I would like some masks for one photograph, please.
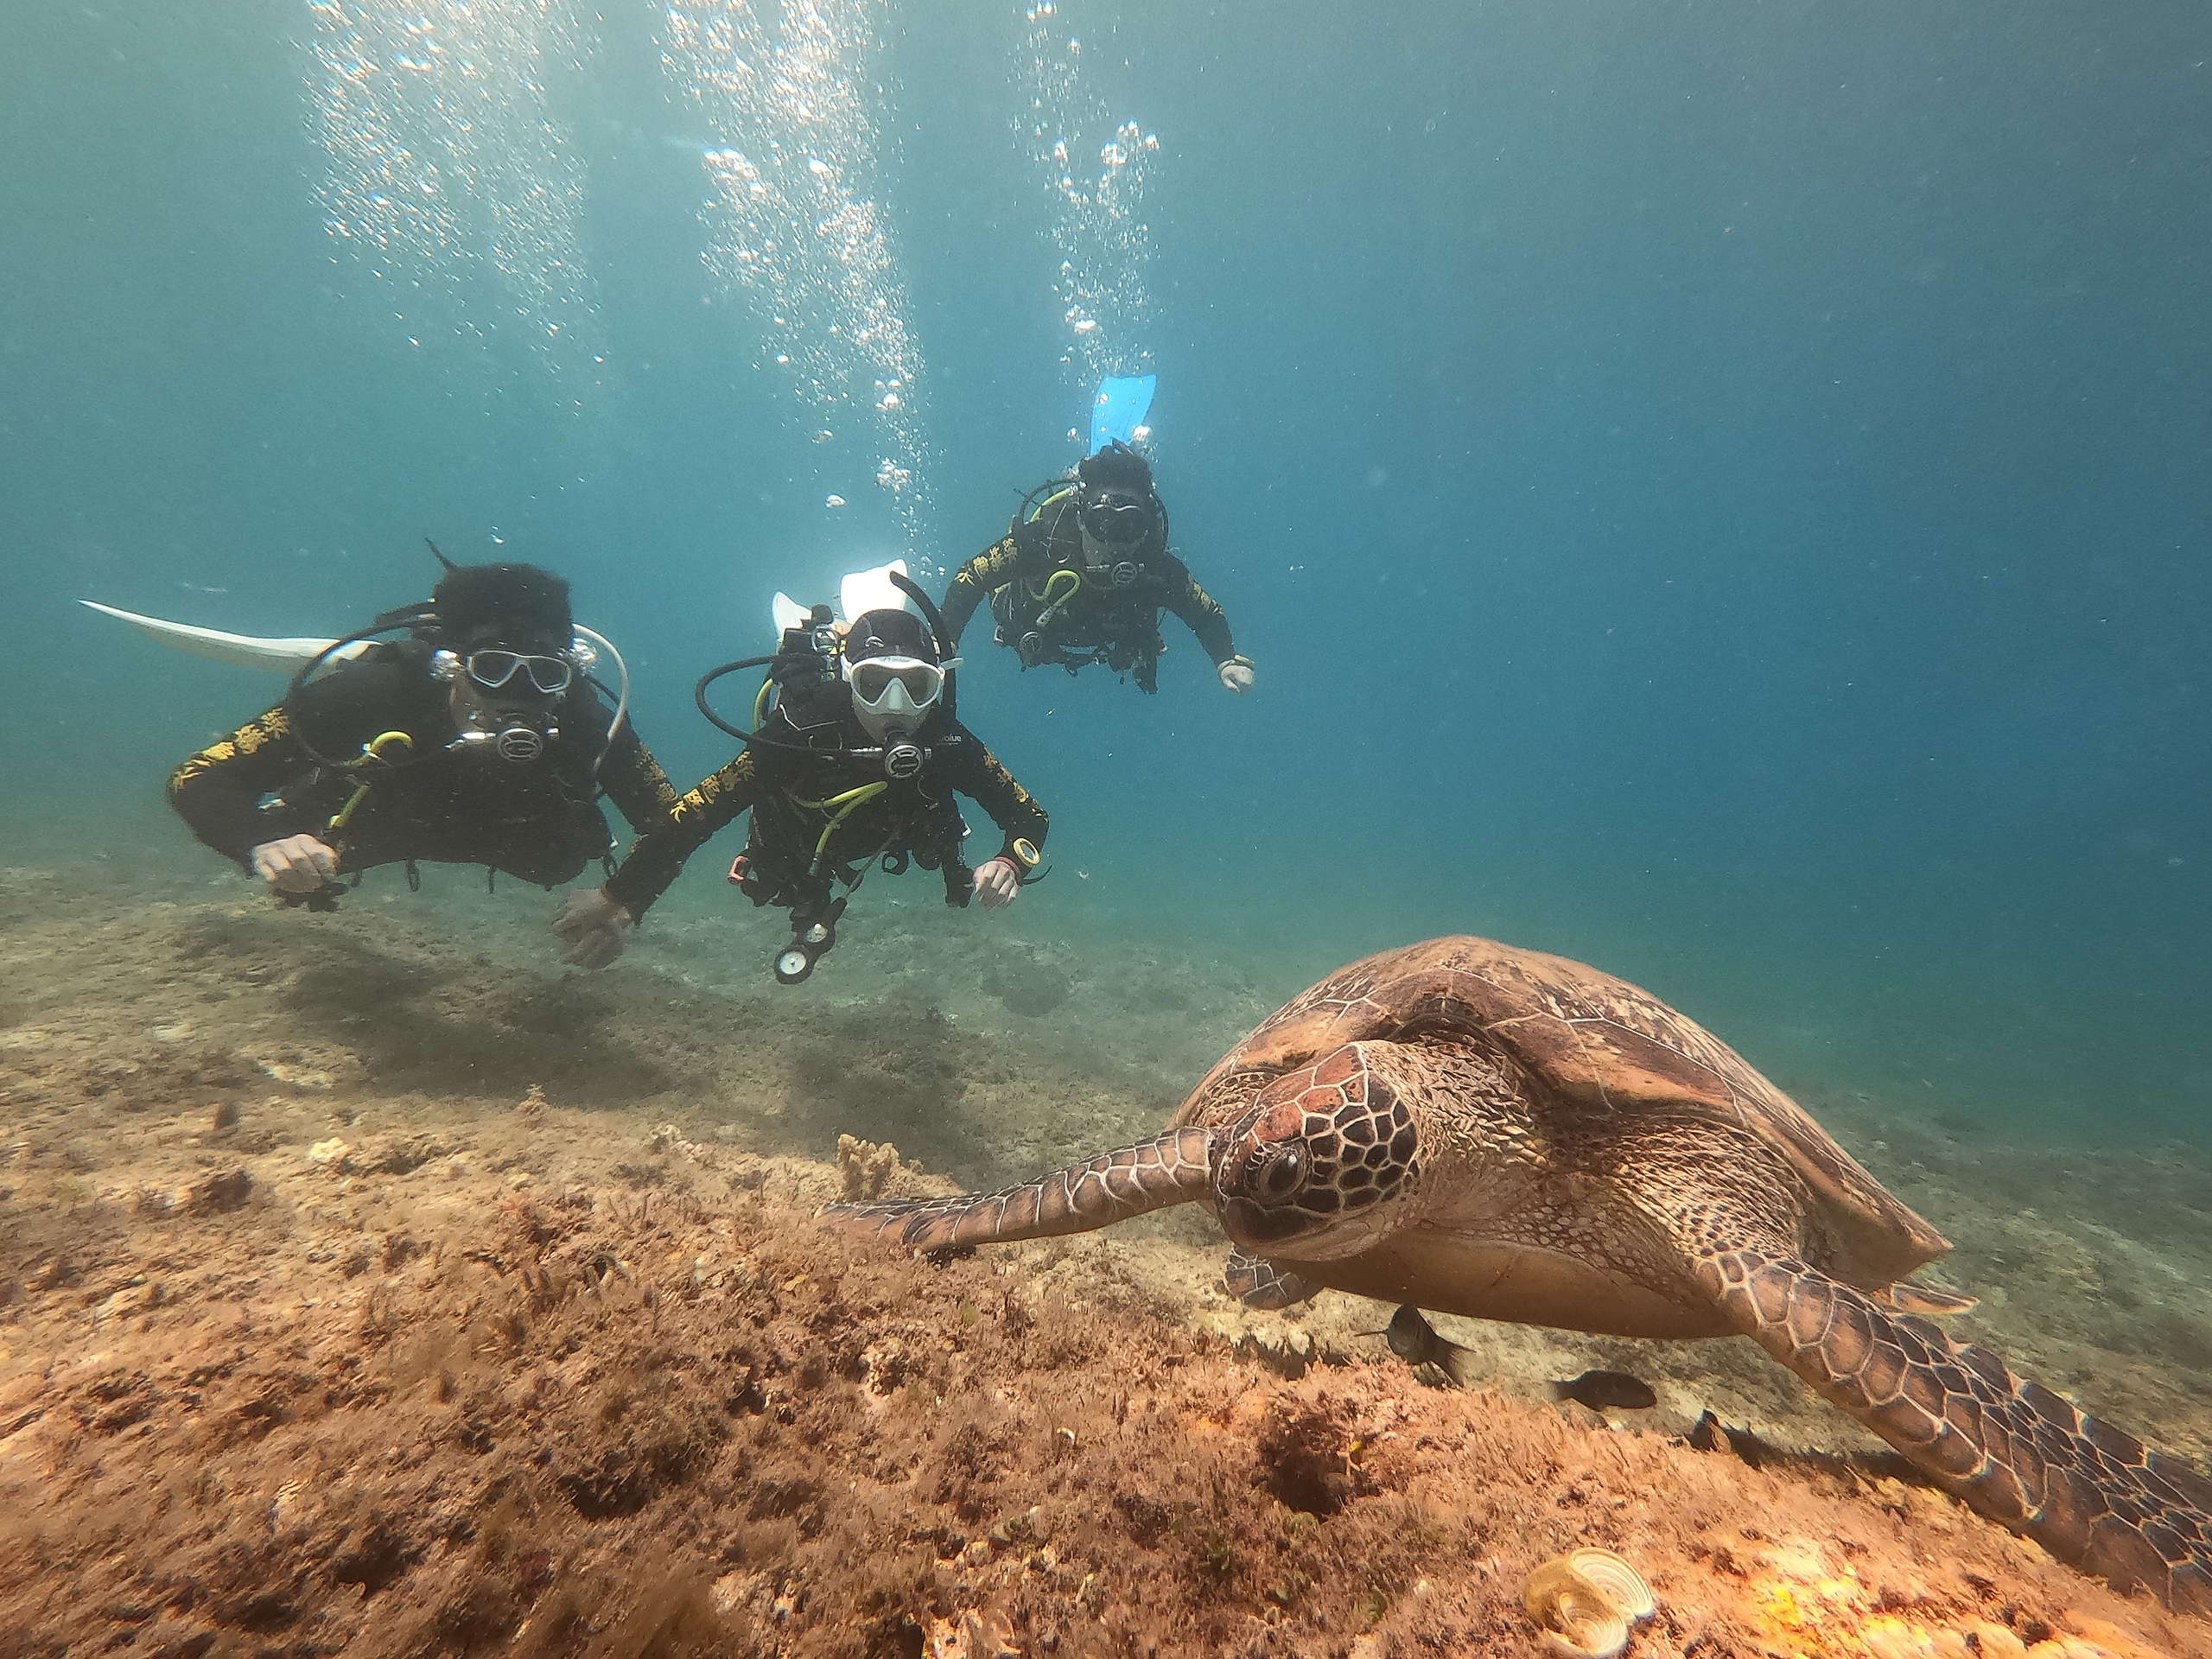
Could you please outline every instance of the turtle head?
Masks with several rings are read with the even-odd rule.
[[[1303,1260],[1331,1260],[1358,1254],[1396,1224],[1401,1206],[1414,1189],[1420,1139],[1411,1115],[1373,1051],[1388,1045],[1346,1044],[1268,1084],[1245,1113],[1217,1137],[1212,1173],[1214,1208],[1232,1241],[1258,1254]]]

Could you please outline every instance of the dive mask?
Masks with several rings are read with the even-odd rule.
[[[887,774],[895,779],[910,778],[919,772],[928,754],[914,740],[918,728],[942,697],[948,671],[959,665],[958,658],[940,665],[912,657],[887,655],[846,661],[845,672],[855,713],[862,727],[882,748],[882,763]]]
[[[463,650],[447,647],[433,652],[429,670],[434,679],[449,685],[465,677],[485,690],[507,690],[512,695],[556,696],[569,689],[578,668],[589,668],[597,654],[578,639],[559,652],[529,652],[487,644]]]
[[[553,696],[566,690],[573,680],[573,664],[566,656],[520,653],[501,649],[485,649],[471,652],[463,661],[467,672],[477,684],[489,690],[500,690],[521,675],[540,695]]]
[[[847,662],[845,671],[856,709],[865,719],[872,715],[881,721],[914,720],[935,705],[942,696],[947,671],[959,664],[958,658],[941,665],[909,657],[882,656]]]
[[[1152,530],[1153,518],[1148,498],[1133,492],[1117,489],[1103,489],[1093,492],[1082,505],[1080,521],[1088,536],[1100,543],[1119,549],[1131,548],[1143,541]]]

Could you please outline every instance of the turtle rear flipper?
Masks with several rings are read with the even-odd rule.
[[[1162,1207],[1203,1199],[1211,1192],[1211,1131],[1187,1127],[1164,1132],[1132,1146],[1104,1153],[1033,1181],[989,1192],[921,1200],[830,1204],[817,1213],[843,1230],[869,1238],[891,1234],[910,1249],[925,1251],[1066,1235],[1091,1230]]]
[[[1849,1412],[1985,1515],[2034,1539],[2054,1555],[2101,1576],[2123,1591],[2146,1586],[2170,1607],[2212,1613],[2212,1481],[2011,1371],[1994,1352],[1954,1341],[1928,1320],[1887,1312],[1866,1294],[1778,1250],[1718,1248],[1696,1258],[1697,1275],[1735,1324],[1829,1401]]]

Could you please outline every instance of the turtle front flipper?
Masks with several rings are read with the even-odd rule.
[[[919,1251],[996,1243],[1007,1243],[1093,1230],[1168,1205],[1204,1199],[1211,1192],[1211,1131],[1186,1127],[1165,1132],[1129,1147],[1107,1152],[1030,1182],[990,1192],[922,1200],[830,1204],[817,1213],[845,1230],[868,1237],[893,1234],[900,1243]]]
[[[1698,1278],[1736,1325],[1832,1402],[1857,1416],[1901,1452],[1986,1516],[2035,1540],[2056,1557],[2101,1576],[2123,1591],[2147,1586],[2170,1607],[2212,1613],[2212,1483],[2179,1459],[2157,1452],[2039,1385],[2015,1376],[1992,1351],[1955,1342],[1926,1319],[1886,1311],[1865,1294],[1778,1250],[1713,1249],[1694,1259]]]
[[[1238,1248],[1232,1248],[1224,1263],[1224,1279],[1230,1294],[1244,1306],[1260,1311],[1279,1311],[1313,1299],[1325,1287],[1319,1283]]]
[[[1897,1281],[1882,1289],[1867,1293],[1876,1303],[1891,1312],[1938,1317],[1946,1317],[1970,1311],[1979,1306],[1980,1299],[1929,1286]]]

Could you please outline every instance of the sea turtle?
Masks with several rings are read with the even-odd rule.
[[[1163,1134],[993,1194],[826,1207],[841,1227],[927,1250],[1076,1233],[1176,1203],[1207,1204],[1230,1237],[1230,1287],[1255,1306],[1283,1307],[1329,1287],[1461,1315],[1640,1338],[1745,1335],[1981,1511],[2124,1589],[2146,1586],[2171,1606],[2212,1612],[2212,1482],[2013,1373],[1989,1350],[1955,1342],[1923,1315],[1971,1304],[1901,1280],[1949,1249],[1948,1240],[1890,1193],[1787,1096],[1713,1035],[1642,989],[1578,963],[1473,938],[1453,936],[1377,954],[1333,974],[1266,1020],[1200,1082]]]

